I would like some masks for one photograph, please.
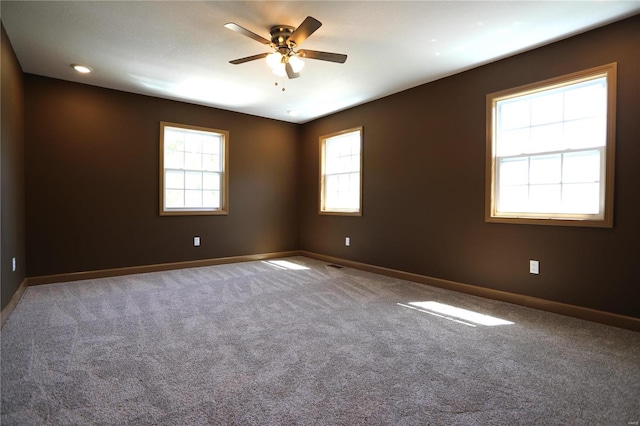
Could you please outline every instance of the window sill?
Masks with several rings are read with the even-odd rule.
[[[522,224],[529,225],[561,226],[576,227],[607,228],[613,228],[613,221],[609,219],[598,220],[580,219],[548,218],[515,217],[486,217],[484,222],[491,223]]]

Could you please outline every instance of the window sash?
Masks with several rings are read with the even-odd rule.
[[[606,121],[607,115],[606,94],[606,76],[601,76],[586,81],[570,82],[563,86],[522,95],[518,94],[496,101],[496,120],[497,128],[495,146],[496,156],[523,153],[535,153],[566,149],[606,146]]]
[[[580,218],[584,220],[596,218],[602,221],[605,189],[605,147],[590,149],[557,151],[531,155],[517,155],[500,157],[496,157],[496,213],[506,215],[518,217],[531,217]],[[579,158],[594,159],[598,162],[596,176],[570,177],[571,159]],[[520,181],[509,184],[503,183],[503,171],[508,162],[526,162],[526,176],[522,176]],[[557,162],[556,170],[544,170],[548,173],[532,173],[532,162],[549,160]],[[586,203],[583,197],[578,200],[574,197],[579,185],[585,190],[587,186],[598,193],[592,194],[591,203]],[[546,199],[541,200],[535,194],[542,188],[557,189],[557,195],[547,191]],[[520,202],[510,199],[505,202],[503,196],[511,192],[511,196],[517,196],[513,192],[520,193],[525,196]],[[541,205],[549,207],[543,209],[535,205]],[[502,208],[510,204],[513,208]],[[513,191],[516,187],[522,191]],[[533,174],[539,175],[532,179]],[[579,174],[573,169],[573,174]],[[556,195],[555,202],[552,198]]]

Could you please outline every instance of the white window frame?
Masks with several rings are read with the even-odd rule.
[[[159,169],[160,173],[160,205],[160,216],[191,215],[224,215],[228,214],[228,157],[229,131],[167,122],[160,122],[160,151],[159,149],[160,164]],[[190,169],[182,168],[169,169],[165,167],[165,129],[175,130],[188,132],[212,134],[220,138],[221,143],[219,153],[221,165],[221,170],[213,172],[219,175],[219,208],[207,207],[167,207],[165,204],[165,175],[167,171],[186,171],[203,172],[208,171],[203,167]],[[205,188],[200,190],[204,192]],[[205,154],[199,153],[204,156]]]
[[[609,228],[613,226],[614,163],[615,143],[615,120],[617,63],[605,65],[547,80],[489,94],[486,99],[487,123],[486,154],[485,221],[489,222],[568,226],[602,227]],[[532,153],[523,153],[499,158],[496,153],[498,141],[498,103],[547,91],[556,90],[578,83],[582,83],[605,77],[607,86],[605,146],[577,149],[548,150]],[[546,155],[555,156],[562,161],[570,154],[600,150],[599,209],[598,214],[584,214],[537,211],[498,211],[500,172],[499,161],[508,159],[528,161],[530,166],[532,158],[541,157]]]
[[[362,179],[363,157],[363,127],[356,127],[319,137],[320,155],[320,175],[319,179],[320,185],[320,189],[319,214],[330,215],[357,216],[362,216]],[[335,138],[339,138],[349,134],[356,134],[357,132],[359,139],[359,161],[357,174],[359,179],[358,190],[358,204],[357,208],[349,207],[335,207],[327,206],[327,176],[331,176],[327,172],[327,166],[326,145],[327,141]],[[349,174],[353,174],[356,172],[350,171]],[[342,173],[335,173],[336,175]]]

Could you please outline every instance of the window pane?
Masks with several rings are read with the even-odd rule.
[[[326,177],[326,187],[327,191],[331,193],[339,191],[338,190],[338,175],[332,175]]]
[[[185,156],[185,163],[184,167],[185,169],[196,170],[201,170],[202,168],[202,155],[200,154],[186,153]]]
[[[561,154],[556,154],[557,155],[539,156],[531,157],[530,163],[529,182],[532,184],[560,183],[561,179]]]
[[[563,185],[563,212],[567,213],[586,214],[596,214],[599,212],[600,196],[599,191],[600,187],[599,183],[590,183],[586,184],[569,184]]]
[[[196,133],[187,133],[185,139],[185,151],[193,153],[202,153],[202,145],[201,136]]]
[[[203,189],[212,190],[219,190],[220,188],[220,175],[216,173],[204,173],[203,176]]]
[[[328,139],[325,142],[325,155],[327,159],[332,159],[338,157],[340,154],[340,148],[339,144],[336,140]]]
[[[184,134],[180,131],[174,130],[170,128],[165,128],[164,139],[164,145],[166,151],[184,151]]]
[[[526,127],[530,126],[530,103],[527,99],[519,101],[511,101],[513,100],[499,102],[499,128],[505,130]]]
[[[530,204],[529,208],[531,212],[544,213],[560,213],[561,211],[560,205],[561,199],[561,184],[555,185],[530,185],[529,198]]]
[[[565,154],[563,160],[563,182],[570,183],[595,182],[599,182],[601,178],[600,173],[600,150],[590,151]]]
[[[520,185],[527,184],[529,179],[529,170],[528,157],[525,158],[501,159],[499,163],[500,186],[513,185]]]
[[[501,186],[498,196],[498,203],[497,210],[503,212],[524,212],[528,211],[528,185],[521,185],[519,186]]]
[[[349,142],[349,141],[342,140],[344,141],[337,141],[339,140],[335,141],[338,143],[339,149],[339,154],[341,157],[350,155],[351,153],[351,146]]]
[[[359,131],[355,136],[351,138],[351,153],[355,155],[360,155],[360,136]]]
[[[220,192],[218,191],[204,191],[202,192],[203,202],[203,207],[216,208],[220,208],[221,203],[220,202]]]
[[[336,174],[340,171],[339,168],[339,161],[335,158],[331,158],[331,159],[327,158],[326,160],[325,158],[325,174],[330,175]]]
[[[185,172],[185,188],[188,189],[201,189],[202,187],[202,173],[200,172]]]
[[[208,154],[204,154],[202,157],[202,169],[210,171],[221,171],[222,169],[220,162],[220,156]]]
[[[177,208],[184,207],[184,191],[180,190],[166,190],[164,199],[166,208]]]
[[[532,126],[549,123],[557,123],[563,121],[563,93],[554,93],[551,94],[534,97],[531,102],[531,124]]]
[[[565,120],[571,120],[597,116],[606,116],[606,78],[600,78],[591,82],[587,85],[576,85],[576,88],[567,91],[565,95]]]
[[[348,207],[348,198],[349,200],[348,192],[338,192],[337,197],[335,208],[344,208]]]
[[[164,159],[164,168],[180,169],[184,168],[184,152],[166,152]]]
[[[349,194],[350,194],[348,203],[348,207],[354,209],[359,208],[360,192],[360,177],[359,173],[354,173],[350,175]]]
[[[184,172],[182,171],[167,170],[165,173],[165,188],[172,189],[184,189]]]
[[[528,128],[505,131],[500,133],[498,137],[498,145],[496,151],[496,156],[503,156],[518,155],[526,152],[529,147],[530,135],[531,130]]]
[[[351,158],[350,171],[355,172],[359,172],[360,168],[360,156],[359,154],[357,155],[352,155]]]
[[[344,156],[339,158],[338,162],[339,162],[338,168],[340,173],[346,173],[351,171],[351,157],[349,156]]]
[[[199,190],[185,190],[185,207],[191,207],[198,208],[202,207],[202,192]]]
[[[535,153],[549,151],[557,151],[565,148],[565,145],[563,137],[563,123],[555,124],[536,126],[531,128],[531,140],[529,145],[524,152],[531,153]]]
[[[574,149],[578,149],[594,147],[605,146],[606,142],[606,117],[597,117],[565,122],[565,126],[564,135],[567,148]]]
[[[202,139],[202,152],[208,154],[218,154],[220,151],[220,136],[209,136]]]
[[[342,175],[338,175],[338,192],[343,193],[347,193],[349,190],[349,186],[350,176],[347,174],[340,174]]]
[[[332,176],[326,176],[325,195],[325,203],[327,208],[333,208],[337,205],[338,183],[338,178],[337,174]]]

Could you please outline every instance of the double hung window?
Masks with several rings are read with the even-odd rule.
[[[361,192],[362,172],[362,128],[360,127],[320,137],[320,214],[354,215],[358,216],[362,214]]]
[[[227,214],[228,210],[228,145],[229,135],[227,131],[162,122],[160,128],[160,215],[194,215]]]
[[[574,225],[612,227],[616,66],[612,64],[539,83],[487,95],[487,185],[486,220],[493,222],[515,222],[535,224]]]

